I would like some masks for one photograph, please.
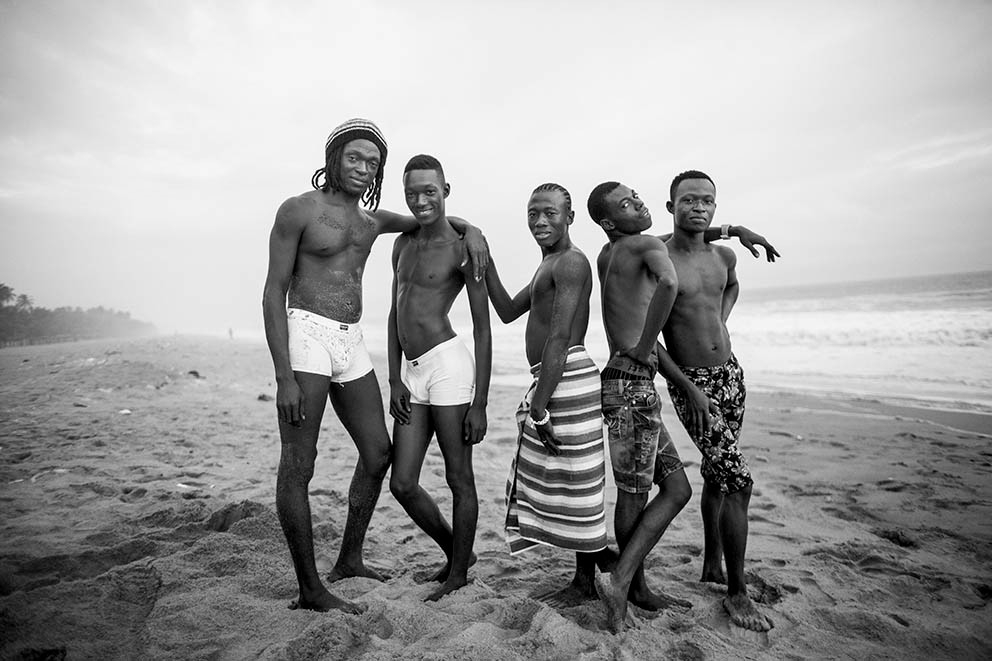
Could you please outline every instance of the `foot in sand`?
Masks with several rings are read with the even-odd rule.
[[[362,564],[358,566],[349,566],[336,564],[325,578],[329,584],[346,578],[357,577],[369,578],[378,581],[383,582],[387,580],[387,577],[381,573]]]
[[[431,581],[443,583],[447,581],[450,573],[451,565],[450,558],[445,564],[435,575],[431,577]],[[477,563],[477,555],[473,552],[469,558],[468,567],[471,567]]]
[[[725,597],[723,601],[724,607],[730,616],[731,622],[740,627],[759,632],[765,632],[774,627],[772,620],[760,612],[745,593]]]
[[[595,588],[606,607],[607,611],[608,626],[611,632],[615,634],[623,632],[627,627],[627,596],[624,590],[616,586],[613,581],[612,575],[608,578],[602,575],[595,578]]]
[[[438,588],[425,598],[425,601],[437,601],[446,595],[459,589],[468,584],[467,579],[448,579]]]
[[[692,609],[692,603],[686,600],[668,596],[663,593],[656,593],[644,586],[636,590],[633,585],[628,593],[628,601],[645,610],[652,611],[666,610],[671,608]]]
[[[335,596],[325,590],[309,599],[300,598],[291,602],[288,608],[292,610],[310,610],[320,612],[326,612],[332,610],[340,610],[347,613],[354,614],[359,614],[365,611],[367,606],[362,604],[358,604],[344,600]]]

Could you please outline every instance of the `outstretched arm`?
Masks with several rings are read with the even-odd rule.
[[[755,258],[761,257],[756,246],[761,246],[765,249],[767,261],[772,262],[781,256],[776,249],[761,235],[741,225],[728,225],[728,236],[737,237],[741,244],[752,253]],[[722,239],[722,228],[709,227],[704,232],[704,239],[707,243]],[[673,234],[669,233],[658,237],[666,242]]]
[[[485,274],[485,281],[489,297],[497,314],[503,323],[510,323],[518,318],[530,309],[530,291],[529,286],[525,287],[515,296],[511,298],[500,280],[494,260],[490,262]]]
[[[487,267],[489,259],[488,245],[481,231],[467,221],[457,216],[447,216],[448,221],[456,231],[463,235],[467,257],[472,259],[474,277],[477,281],[481,280]],[[380,234],[397,232],[406,233],[416,229],[420,226],[412,215],[403,215],[385,210],[379,209],[373,212],[368,212],[375,220]]]

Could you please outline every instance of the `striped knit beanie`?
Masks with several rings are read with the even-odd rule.
[[[380,170],[384,167],[387,154],[387,144],[379,128],[370,120],[359,118],[352,118],[337,126],[330,134],[325,145],[325,159],[334,148],[355,139],[365,139],[374,143],[380,151]]]

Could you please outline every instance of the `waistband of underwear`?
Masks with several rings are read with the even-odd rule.
[[[407,359],[407,362],[415,366],[419,363],[428,360],[437,354],[443,351],[452,345],[460,342],[460,338],[456,335],[451,338],[440,343],[434,346],[415,358]]]
[[[584,345],[574,345],[567,350],[565,364],[567,366],[571,362],[587,358],[588,356]],[[541,363],[540,362],[530,367],[530,373],[535,376],[540,372]]]
[[[297,319],[303,321],[309,321],[333,330],[346,331],[355,330],[359,328],[358,322],[350,323],[340,322],[309,311],[297,308],[287,308],[287,317]]]
[[[711,366],[688,366],[678,365],[679,369],[686,375],[706,375],[719,374],[727,368],[739,365],[735,355],[731,353],[728,359],[723,363]]]

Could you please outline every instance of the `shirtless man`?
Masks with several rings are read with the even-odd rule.
[[[739,294],[734,251],[705,243],[704,234],[711,224],[716,208],[716,188],[711,178],[700,171],[686,171],[673,178],[667,209],[674,217],[674,232],[666,244],[678,278],[678,292],[662,332],[668,352],[683,374],[710,400],[710,422],[698,424],[698,403],[690,400],[687,390],[670,381],[669,390],[676,412],[702,454],[701,471],[704,483],[701,505],[705,543],[702,581],[727,584],[728,593],[723,603],[734,625],[757,631],[766,631],[774,627],[770,618],[760,612],[747,595],[744,565],[748,528],[747,513],[753,482],[746,462],[737,445],[746,402],[742,369],[733,354],[726,323]],[[725,561],[727,570],[725,578],[721,562]]]
[[[379,128],[369,120],[351,119],[334,129],[325,145],[325,166],[317,170],[311,181],[315,190],[287,199],[278,210],[270,237],[269,263],[262,304],[266,335],[276,374],[281,453],[276,492],[278,514],[292,557],[301,595],[292,607],[323,611],[334,608],[357,613],[361,607],[332,595],[321,582],[315,564],[308,486],[313,473],[320,424],[328,396],[335,411],[360,453],[349,492],[349,508],[339,557],[327,580],[332,581],[351,576],[382,577],[364,565],[362,554],[364,539],[390,460],[391,444],[386,430],[380,390],[358,326],[362,311],[361,276],[373,242],[380,233],[409,231],[419,226],[413,218],[377,210],[387,147]],[[477,268],[484,269],[487,254],[479,232],[461,221]],[[373,214],[359,208],[359,200],[373,209]]]
[[[596,597],[593,582],[597,565],[604,571],[611,569],[617,554],[607,548],[604,498],[605,486],[605,454],[602,438],[598,370],[583,346],[588,323],[592,275],[587,257],[573,245],[568,232],[574,217],[569,192],[558,184],[548,183],[536,188],[528,201],[528,226],[544,256],[530,283],[511,299],[491,262],[485,276],[492,304],[503,323],[509,323],[529,311],[525,337],[527,359],[535,378],[516,413],[519,438],[507,485],[507,537],[512,555],[543,543],[576,552],[576,573],[569,587],[539,596],[555,605]]]
[[[478,503],[472,463],[472,447],[484,438],[487,424],[486,413],[491,366],[491,340],[488,299],[484,282],[475,280],[469,266],[463,262],[459,237],[445,216],[445,201],[450,191],[441,164],[431,155],[418,155],[408,161],[403,179],[406,202],[420,227],[395,239],[392,259],[394,275],[388,330],[390,413],[395,420],[393,433],[394,455],[389,489],[411,517],[441,548],[448,559],[434,579],[443,583],[426,598],[432,602],[466,585],[478,515]],[[420,485],[420,473],[431,437],[436,433],[445,464],[445,476],[453,497],[453,525],[447,523],[434,500]],[[463,287],[467,288],[472,317],[475,357],[455,334],[448,317],[451,306]]]
[[[656,365],[670,382],[687,393],[686,400],[695,406],[696,424],[705,425],[710,404],[694,384],[681,373],[657,340],[677,293],[678,279],[662,238],[641,234],[652,226],[651,213],[635,191],[618,182],[606,182],[593,189],[588,199],[588,212],[610,239],[596,259],[601,287],[603,320],[612,357],[602,372],[602,407],[609,434],[610,450],[618,496],[615,512],[615,531],[622,555],[609,579],[597,579],[597,588],[608,609],[610,628],[617,633],[626,627],[627,600],[650,611],[674,605],[690,607],[690,603],[651,592],[643,573],[643,561],[675,517],[688,502],[692,494],[680,457],[661,420],[661,402],[653,383]],[[765,246],[770,260],[776,252],[758,235],[738,225],[734,232],[754,253],[753,242]],[[649,504],[648,500],[653,483],[659,486],[658,494]],[[709,240],[720,238],[722,233],[710,231]]]

